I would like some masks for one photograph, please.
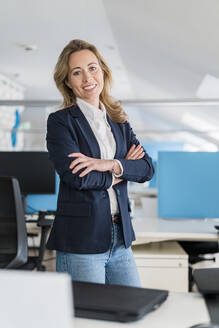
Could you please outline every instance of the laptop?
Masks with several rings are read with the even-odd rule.
[[[25,328],[29,327],[34,328],[46,327],[59,328],[74,328],[72,286],[72,282],[69,275],[62,273],[32,272],[17,270],[2,270],[0,272],[0,307],[1,315],[0,320],[2,328],[10,328],[14,327],[19,328]]]
[[[205,269],[198,269],[194,270],[193,275],[195,282],[198,288],[199,292],[205,295],[213,294],[217,295],[218,294],[219,296],[219,268],[207,268]]]
[[[114,321],[125,322],[129,322],[138,320],[148,313],[158,308],[166,299],[168,295],[168,291],[124,286],[116,285],[109,285],[94,283],[72,281],[73,289],[75,312],[75,316],[79,317]]]

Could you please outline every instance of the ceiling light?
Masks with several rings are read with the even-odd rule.
[[[106,45],[107,48],[111,50],[115,50],[115,47],[111,45]]]
[[[20,73],[15,73],[12,75],[16,78],[19,78],[20,77]]]
[[[38,49],[37,45],[23,44],[17,43],[17,47],[18,46],[22,48],[26,51],[34,51]]]
[[[209,74],[206,74],[200,84],[196,93],[196,96],[200,98],[206,98],[204,99],[214,98],[218,98],[219,96],[219,78],[216,77]]]

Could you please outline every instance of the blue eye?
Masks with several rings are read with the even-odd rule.
[[[91,66],[89,69],[92,71],[95,71],[96,69],[96,67],[95,66]]]
[[[75,76],[79,75],[80,73],[80,71],[76,71],[72,74]]]

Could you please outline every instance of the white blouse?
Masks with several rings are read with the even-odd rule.
[[[92,105],[86,102],[79,98],[76,99],[77,104],[86,118],[91,127],[92,130],[98,142],[100,149],[101,155],[101,159],[106,159],[113,160],[116,152],[116,143],[110,126],[107,121],[106,114],[105,106],[100,102],[101,110]],[[110,200],[111,214],[119,213],[119,209],[115,191],[112,186],[107,190],[109,195]],[[118,160],[120,166],[122,170],[122,164]],[[122,176],[123,172],[119,175],[116,177]]]

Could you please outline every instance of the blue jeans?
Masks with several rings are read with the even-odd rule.
[[[112,223],[112,236],[110,248],[107,252],[98,254],[79,254],[56,251],[56,272],[68,272],[71,276],[73,280],[84,281],[108,284],[115,284],[139,287],[141,286],[140,280],[136,265],[131,248],[125,248],[123,239],[122,228],[120,224],[116,223]]]

